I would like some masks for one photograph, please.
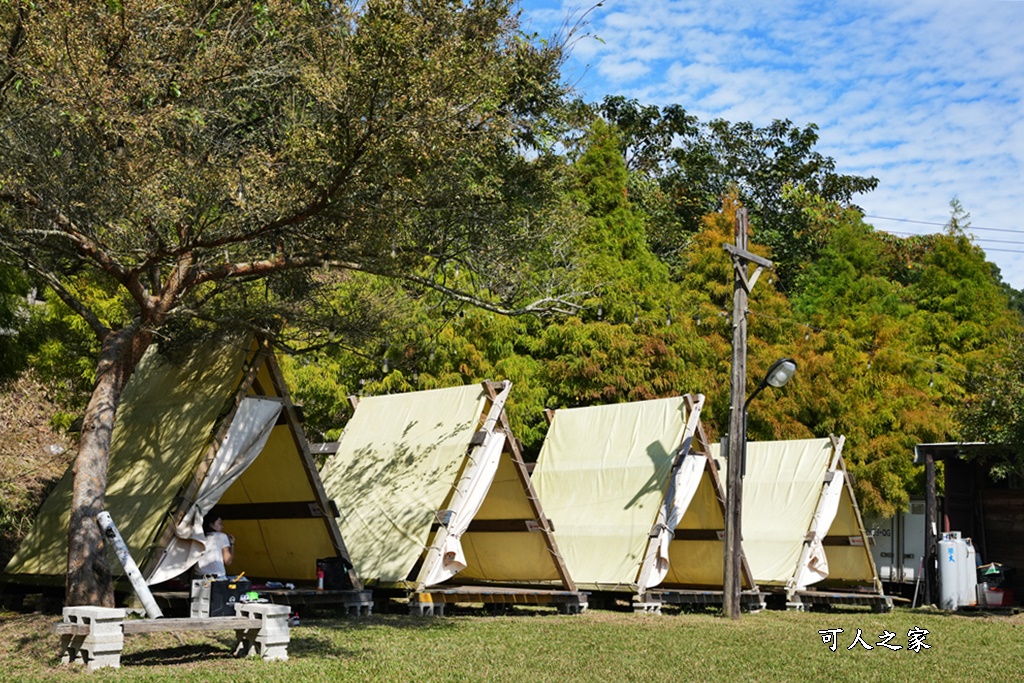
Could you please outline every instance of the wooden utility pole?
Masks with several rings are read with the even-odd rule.
[[[925,508],[925,546],[922,567],[924,589],[922,605],[930,605],[938,602],[936,568],[936,550],[938,538],[938,510],[936,486],[936,469],[934,455],[931,449],[924,447],[926,504]]]
[[[740,208],[736,215],[735,245],[725,244],[724,248],[732,256],[734,280],[730,423],[727,447],[727,472],[723,596],[723,615],[737,620],[740,616],[743,555],[741,534],[743,458],[746,440],[745,409],[746,379],[747,299],[763,268],[772,268],[772,261],[748,252],[748,218],[746,208]],[[752,276],[748,279],[747,272],[749,262],[757,266]]]

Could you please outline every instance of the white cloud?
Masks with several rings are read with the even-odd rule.
[[[1024,227],[1016,220],[1024,200],[1024,3],[989,0],[966,3],[955,0],[837,0],[827,4],[805,0],[746,0],[742,3],[707,0],[607,0],[587,16],[590,35],[577,41],[565,73],[592,102],[612,93],[659,105],[679,104],[702,119],[718,117],[764,125],[777,118],[787,118],[801,126],[814,121],[820,128],[819,151],[835,158],[840,171],[880,177],[879,189],[859,199],[868,214],[942,223],[948,218],[950,198],[958,197],[978,228],[1021,229],[1021,234],[976,231],[979,238],[1017,241],[1019,245],[979,242],[1014,287],[1024,289],[1024,256],[995,249],[1024,251]],[[595,3],[519,0],[527,20],[542,33],[555,31],[573,9],[577,18]],[[933,232],[937,227],[873,219],[878,228],[901,232]]]

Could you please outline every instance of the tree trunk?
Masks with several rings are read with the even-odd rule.
[[[135,324],[109,334],[103,342],[97,368],[97,380],[84,416],[79,451],[75,461],[70,521],[68,532],[68,562],[66,582],[66,602],[68,606],[88,605],[114,607],[112,574],[107,562],[106,547],[95,517],[104,509],[108,459],[115,416],[125,385],[151,340],[151,335]]]

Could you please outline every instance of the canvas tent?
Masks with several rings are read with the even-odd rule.
[[[555,535],[569,571],[582,589],[637,594],[636,609],[649,609],[663,602],[720,604],[722,600],[724,545],[724,494],[713,462],[707,457],[706,440],[700,420],[703,394],[628,403],[555,410],[532,479],[545,508],[557,525]],[[742,602],[749,606],[760,605],[760,596],[744,564]]]
[[[844,436],[815,439],[747,443],[747,466],[743,481],[742,530],[744,550],[755,579],[762,588],[783,593],[789,606],[842,603],[863,604],[881,610],[891,609],[892,601],[883,594],[851,482],[842,457]],[[713,444],[712,453],[724,473],[726,465],[720,444]]]
[[[237,339],[203,346],[187,357],[161,355],[155,346],[146,353],[126,387],[116,419],[109,458],[106,506],[148,583],[156,584],[187,573],[203,548],[202,517],[216,503],[226,528],[236,539],[233,571],[244,571],[253,581],[268,580],[297,583],[316,581],[317,560],[331,558],[352,565],[300,427],[298,410],[292,403],[274,354],[267,343]],[[15,585],[63,585],[67,559],[66,543],[72,474],[69,470],[39,511],[36,523],[5,570],[4,580]],[[351,570],[347,578],[356,592],[362,585]],[[112,558],[114,573],[121,567]]]
[[[510,431],[503,407],[511,389],[510,381],[362,398],[321,473],[328,494],[349,504],[342,507],[339,525],[352,551],[358,574],[375,587],[409,592],[412,611],[442,613],[444,603],[461,602],[554,604],[564,611],[575,612],[585,608],[585,595],[578,593],[560,558],[547,518],[539,506],[517,444]]]

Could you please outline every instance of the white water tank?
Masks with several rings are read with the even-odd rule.
[[[961,571],[960,601],[959,606],[977,606],[977,552],[970,538],[961,538],[960,543],[964,559]]]
[[[964,563],[960,555],[960,532],[944,532],[939,539],[937,556],[939,588],[939,608],[947,610],[956,610],[960,604],[960,592],[962,588],[960,567]]]
[[[977,553],[970,538],[962,538],[960,532],[952,531],[943,533],[938,543],[939,606],[943,609],[950,610],[977,605]]]

